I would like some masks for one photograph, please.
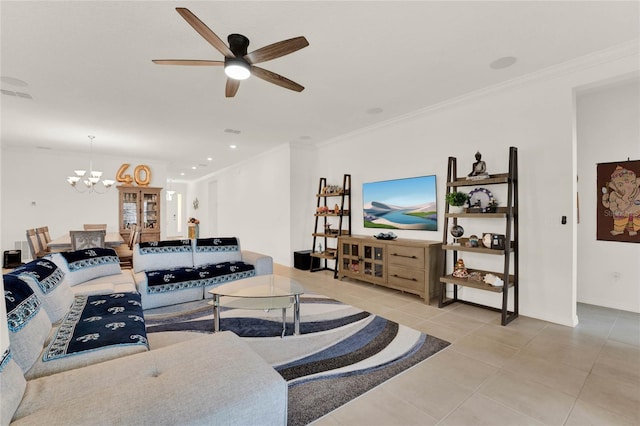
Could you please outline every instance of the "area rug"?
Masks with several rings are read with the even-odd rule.
[[[300,335],[294,336],[291,309],[287,313],[285,337],[281,337],[283,326],[281,310],[262,311],[258,310],[222,309],[220,324],[221,330],[231,330],[246,340],[249,345],[277,370],[288,383],[288,425],[306,425],[364,393],[448,346],[448,342],[323,296],[306,294],[301,299],[301,312]],[[186,332],[211,333],[213,329],[213,318],[211,305],[190,305],[186,311],[169,313],[144,313],[148,333],[182,333]]]

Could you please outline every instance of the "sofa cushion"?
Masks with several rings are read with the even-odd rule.
[[[0,405],[2,408],[0,411],[0,424],[5,426],[9,424],[23,397],[26,387],[26,382],[21,369],[12,358],[11,348],[7,348],[0,357]]]
[[[135,292],[136,290],[135,283],[132,272],[129,268],[125,270],[121,270],[119,274],[110,275],[94,279],[71,287],[71,291],[76,295],[108,294],[112,293],[129,292]]]
[[[287,420],[287,382],[241,338],[227,331],[201,337],[174,345],[29,381],[23,400],[14,416],[15,424],[100,425],[136,424],[143,425],[176,425],[180,424],[203,425],[285,425]]]
[[[233,237],[228,237],[224,238],[215,238],[197,239],[195,240],[193,257],[194,261],[194,266],[199,266],[224,262],[241,261],[242,259],[239,243],[237,238]]]
[[[3,275],[5,302],[8,328],[10,333],[9,339],[12,353],[16,363],[20,366],[23,372],[28,371],[36,361],[41,352],[47,337],[51,329],[51,323],[48,316],[41,307],[41,303],[30,287],[23,281],[15,275]]]
[[[75,369],[148,350],[148,345],[139,293],[118,293],[96,296],[78,296],[65,320],[51,333],[51,338],[37,361],[24,375],[27,380],[59,373],[65,371]]]
[[[35,293],[42,305],[51,322],[56,323],[62,319],[67,312],[73,301],[73,294],[68,284],[64,279],[66,274],[57,264],[48,259],[43,258],[32,261],[12,271],[9,275],[16,275],[26,283]]]
[[[66,279],[70,287],[99,277],[120,274],[121,272],[119,258],[113,248],[91,248],[68,252],[53,253],[46,256],[49,258],[65,271]]]
[[[162,269],[185,267],[193,267],[193,253],[191,240],[172,240],[152,242],[145,242],[134,245],[133,262],[134,272],[148,271]]]
[[[243,262],[224,262],[213,265],[208,265],[192,268],[179,268],[150,271],[146,272],[147,280],[147,293],[151,294],[168,292],[190,288],[209,286],[254,276],[255,274],[254,266]]]
[[[51,341],[44,351],[43,358],[45,362],[80,353],[94,351],[111,346],[141,346],[147,349],[147,343],[145,325],[139,293],[114,293],[107,295],[76,296],[69,312],[58,328]]]

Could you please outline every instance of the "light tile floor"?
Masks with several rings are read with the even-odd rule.
[[[290,276],[299,281],[307,291],[323,294],[453,343],[444,350],[314,422],[314,426],[350,425],[456,425],[640,425],[640,314],[632,313],[589,305],[578,304],[579,326],[572,328],[521,316],[506,327],[501,327],[498,313],[458,303],[439,310],[436,305],[426,305],[416,296],[353,280],[334,280],[331,271],[311,272],[275,265],[275,273]]]

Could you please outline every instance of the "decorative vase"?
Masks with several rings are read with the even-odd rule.
[[[463,213],[464,211],[464,206],[458,206],[450,205],[449,208],[449,213]]]
[[[199,224],[191,223],[189,224],[188,225],[188,238],[191,239],[195,239],[199,238]]]

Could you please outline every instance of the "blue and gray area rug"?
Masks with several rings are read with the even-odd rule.
[[[282,313],[280,309],[266,312],[258,310],[223,310],[221,314],[221,329],[230,330],[242,337],[287,380],[289,388],[288,425],[305,425],[319,418],[448,346],[448,342],[320,295],[304,295],[301,299],[301,335],[293,336],[292,311],[288,310],[287,326],[284,339],[280,337],[282,330]],[[164,332],[191,332],[210,333],[213,329],[212,307],[201,306],[186,312],[158,315],[146,315],[147,333]]]

